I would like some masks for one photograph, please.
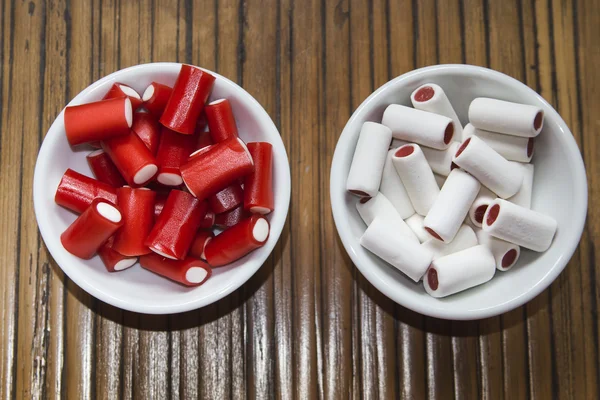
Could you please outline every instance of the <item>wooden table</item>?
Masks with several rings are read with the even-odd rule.
[[[596,0],[554,0],[300,1],[131,1],[1,1],[0,15],[0,186],[2,239],[0,245],[0,399],[43,398],[257,398],[451,398],[600,398],[600,377],[598,329],[600,242],[600,72],[600,8]],[[329,199],[329,168],[337,138],[353,110],[376,88],[393,77],[418,67],[439,63],[465,63],[489,66],[528,83],[557,108],[574,133],[587,167],[590,192],[588,222],[579,247],[568,266],[551,288],[523,307],[496,318],[475,322],[451,322],[423,317],[391,302],[369,284],[350,262],[341,245],[332,220]],[[91,82],[122,67],[154,61],[181,61],[210,68],[240,83],[266,108],[279,128],[289,154],[293,184],[290,214],[279,244],[260,272],[238,291],[214,305],[178,316],[147,316],[122,311],[90,297],[69,280],[52,260],[40,237],[33,212],[32,179],[36,155],[46,130],[65,104]]]

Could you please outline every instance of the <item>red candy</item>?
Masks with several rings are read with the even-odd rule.
[[[144,107],[157,118],[160,118],[172,93],[172,88],[166,85],[161,84],[156,82],[152,82],[146,89],[143,94],[142,98]]]
[[[82,213],[90,206],[95,199],[104,199],[116,205],[117,199],[116,188],[107,184],[81,174],[70,169],[67,169],[60,182],[55,195],[55,203],[77,213]]]
[[[208,104],[205,108],[205,112],[212,140],[216,143],[229,139],[238,137],[238,132],[235,120],[230,103],[227,99],[219,99]]]
[[[129,187],[122,187],[117,190],[117,203],[122,212],[124,224],[116,233],[114,238],[113,249],[124,255],[131,256],[137,256],[149,253],[150,250],[144,243],[154,224],[155,192],[145,188],[141,188],[137,189]]]
[[[187,258],[184,260],[171,260],[156,254],[150,254],[140,257],[140,263],[142,267],[152,272],[177,282],[186,286],[199,286],[211,277],[212,271],[209,265],[203,261],[193,258]]]
[[[189,251],[189,256],[205,260],[206,258],[204,252],[206,246],[214,237],[214,233],[210,231],[199,231],[196,236],[193,242]]]
[[[168,186],[180,186],[183,182],[181,177],[180,166],[186,162],[189,156],[195,149],[196,141],[196,137],[191,135],[183,135],[167,128],[163,127],[161,131],[161,136],[157,154],[158,172],[157,179],[159,183]]]
[[[160,139],[160,126],[154,116],[145,111],[139,111],[134,114],[132,127],[131,129],[142,141],[150,151],[153,156],[156,156]]]
[[[134,89],[127,85],[119,83],[114,83],[112,86],[103,98],[103,100],[126,97],[130,99],[132,107],[134,111],[142,104],[142,100],[139,94]]]
[[[86,156],[87,161],[90,168],[95,177],[100,181],[115,187],[119,187],[125,185],[126,183],[119,171],[108,155],[101,149],[91,153]]]
[[[113,237],[110,237],[107,242],[98,249],[98,254],[100,258],[105,266],[108,272],[116,272],[121,271],[127,269],[132,266],[138,261],[138,257],[131,257],[123,255],[116,251],[112,247],[113,241]]]
[[[130,131],[127,135],[116,137],[102,142],[102,148],[110,157],[122,175],[130,186],[141,186],[149,182],[154,176],[157,170],[156,160],[142,141],[136,134]]]
[[[224,212],[228,211],[236,207],[241,204],[243,200],[244,192],[238,183],[235,183],[231,185],[213,195],[209,196],[207,200],[210,207],[214,212],[216,214],[220,214]]]
[[[265,142],[257,142],[255,143],[248,143],[248,149],[254,161],[254,172],[247,176],[245,180],[244,191],[244,208],[252,213],[267,214],[274,210],[274,202],[272,168],[272,144]]]

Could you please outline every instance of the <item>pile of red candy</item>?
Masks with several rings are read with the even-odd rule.
[[[69,169],[65,173],[57,189],[54,202],[80,215],[60,237],[65,249],[80,258],[89,259],[98,254],[109,272],[121,271],[134,265],[138,260],[143,268],[187,286],[196,286],[205,282],[212,274],[212,268],[225,266],[265,244],[269,235],[269,224],[264,215],[273,211],[274,203],[272,184],[272,144],[265,142],[245,143],[240,139],[231,106],[226,98],[207,103],[216,78],[205,71],[189,65],[183,65],[173,88],[154,82],[140,95],[128,85],[115,83],[101,101],[66,108],[64,114],[66,136],[71,146],[88,145],[98,148],[86,157],[96,180]],[[226,229],[215,237],[213,228]]]

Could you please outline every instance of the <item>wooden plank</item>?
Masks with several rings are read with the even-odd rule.
[[[462,12],[463,18],[462,26],[464,41],[464,61],[469,64],[484,66],[489,66],[489,61],[487,58],[487,37],[488,33],[486,20],[487,12],[486,2],[479,0],[461,0],[459,5]]]

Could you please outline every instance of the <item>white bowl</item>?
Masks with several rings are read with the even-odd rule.
[[[73,281],[91,295],[114,306],[131,311],[154,314],[162,314],[182,312],[203,307],[224,297],[245,283],[263,264],[275,246],[281,234],[288,210],[290,197],[290,174],[288,158],[278,130],[266,112],[252,96],[233,82],[209,70],[215,76],[216,80],[211,98],[227,97],[231,102],[238,125],[240,137],[246,141],[269,141],[273,146],[275,210],[267,217],[270,223],[270,237],[265,245],[241,259],[225,267],[214,269],[212,277],[200,287],[186,288],[143,269],[138,265],[119,273],[108,273],[98,256],[90,260],[82,260],[67,252],[60,243],[60,234],[75,220],[76,215],[54,203],[55,190],[67,167],[92,177],[85,157],[90,149],[71,149],[66,138],[62,111],[54,121],[43,142],[36,163],[33,189],[35,212],[40,231],[48,249],[59,266]],[[141,94],[148,85],[154,81],[173,86],[182,64],[172,63],[153,63],[130,67],[111,74],[95,82],[76,96],[68,105],[73,105],[100,100],[115,81],[130,85]]]
[[[399,304],[422,314],[445,319],[468,320],[494,316],[511,310],[526,303],[549,286],[564,268],[577,247],[584,226],[587,207],[587,185],[584,165],[577,145],[568,127],[558,114],[542,97],[522,83],[504,74],[485,68],[463,65],[440,65],[415,70],[386,83],[364,101],[354,113],[344,128],[336,147],[331,167],[330,191],[334,220],[345,249],[362,274],[380,291]],[[394,268],[360,246],[359,240],[366,228],[355,207],[358,198],[347,193],[345,187],[349,169],[361,126],[366,121],[381,122],[383,112],[387,105],[394,103],[410,106],[410,93],[419,86],[429,82],[436,83],[444,89],[463,124],[467,124],[468,106],[474,98],[483,96],[539,106],[545,111],[544,129],[536,140],[533,161],[535,168],[532,208],[555,218],[558,223],[558,230],[550,249],[542,254],[524,250],[517,264],[509,272],[497,272],[491,282],[440,300],[425,294],[422,283],[415,283]]]

